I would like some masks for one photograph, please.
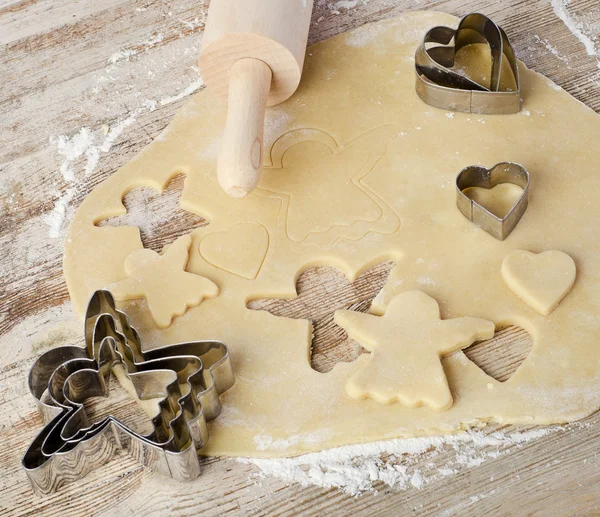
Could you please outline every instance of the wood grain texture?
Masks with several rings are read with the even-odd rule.
[[[26,376],[34,357],[51,345],[81,343],[81,329],[70,306],[61,267],[65,226],[76,208],[93,187],[125,163],[161,132],[187,95],[200,87],[196,64],[208,3],[186,0],[4,0],[0,2],[0,228],[0,440],[0,515],[91,515],[313,515],[600,515],[600,460],[597,449],[600,430],[598,414],[539,439],[511,449],[507,454],[418,488],[395,492],[378,482],[379,494],[353,498],[337,490],[289,485],[276,478],[255,479],[256,468],[230,460],[206,459],[204,475],[192,484],[181,485],[146,470],[123,453],[101,469],[47,498],[33,498],[20,464],[20,457],[42,424],[26,387]],[[600,111],[600,74],[597,61],[555,15],[548,0],[361,0],[347,2],[316,0],[308,39],[311,44],[368,22],[391,17],[412,9],[438,9],[460,16],[475,10],[490,16],[507,31],[520,58],[596,111]],[[145,245],[157,250],[180,234],[182,226],[206,224],[198,218],[179,219],[176,203],[179,178],[162,195],[132,192],[126,200],[130,214],[104,224],[123,224],[136,213],[145,220],[142,235]],[[389,267],[383,265],[351,284],[327,267],[305,273],[298,290],[310,299],[333,307],[350,306],[366,311]],[[510,328],[497,336],[496,343],[476,344],[466,353],[497,379],[512,372],[529,348],[528,335]],[[317,314],[312,367],[325,372],[337,361],[352,360],[361,351],[330,324],[327,314]],[[70,139],[88,127],[98,152],[97,167],[87,154],[62,156],[60,134]],[[579,0],[568,7],[574,17],[584,15],[597,26],[600,22],[597,0]],[[63,207],[66,220],[56,239],[48,235],[55,206]],[[282,302],[252,302],[263,308],[299,317],[301,311]],[[508,342],[513,352],[502,355],[506,364],[494,360],[494,353]],[[74,179],[67,182],[60,170],[66,164]],[[425,468],[430,460],[418,457],[412,460]],[[127,402],[117,400],[115,408],[123,412]],[[442,450],[434,462],[442,462],[447,451]]]

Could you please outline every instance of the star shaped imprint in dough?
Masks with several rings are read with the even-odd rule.
[[[398,295],[391,300],[383,317],[345,310],[335,312],[335,322],[348,331],[349,336],[360,342],[371,354],[368,362],[347,382],[346,389],[351,397],[359,399],[370,398],[381,404],[388,404],[396,401],[410,408],[426,405],[437,411],[449,409],[453,401],[441,361],[442,357],[469,346],[475,341],[492,338],[495,330],[495,323],[479,318],[465,317],[441,321],[438,303],[422,291],[408,291]]]
[[[121,301],[142,298],[146,299],[149,309],[156,324],[160,328],[165,328],[169,326],[173,317],[183,315],[189,307],[199,305],[203,299],[216,297],[219,292],[217,285],[207,278],[184,271],[188,261],[188,254],[192,239],[190,234],[179,238],[161,254],[148,249],[138,249],[128,255],[125,261],[125,270],[129,278],[112,284],[107,288],[117,300]]]

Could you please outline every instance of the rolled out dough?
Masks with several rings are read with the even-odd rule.
[[[82,203],[71,226],[63,264],[73,304],[81,314],[92,291],[127,278],[124,258],[142,246],[137,227],[95,227],[94,222],[125,213],[121,197],[133,187],[146,186],[161,191],[178,172],[187,174],[181,202],[183,208],[209,219],[210,225],[193,230],[187,271],[206,277],[219,287],[219,295],[187,310],[166,329],[157,329],[144,301],[123,302],[148,347],[191,339],[218,338],[230,345],[237,383],[222,399],[224,411],[212,425],[212,439],[205,452],[214,455],[283,456],[341,445],[396,437],[445,433],[490,421],[544,424],[582,418],[600,407],[600,235],[596,222],[600,213],[600,117],[548,80],[521,65],[523,111],[513,115],[482,115],[445,112],[422,103],[414,93],[414,51],[427,30],[435,25],[457,26],[457,18],[436,12],[412,12],[391,20],[374,23],[309,47],[301,87],[289,101],[268,110],[265,138],[267,166],[258,189],[243,200],[230,198],[220,190],[215,177],[216,150],[225,120],[226,106],[207,91],[196,94],[152,144],[98,187]],[[511,323],[525,328],[533,338],[532,352],[507,382],[496,382],[459,351],[442,361],[454,402],[446,412],[352,399],[345,391],[346,382],[370,360],[368,354],[323,374],[310,368],[311,324],[304,320],[292,320],[245,308],[250,298],[295,297],[295,280],[303,269],[320,263],[337,267],[352,279],[379,261],[397,260],[386,286],[373,302],[372,313],[383,314],[388,301],[401,292],[420,289],[438,302],[443,320],[461,317],[483,318],[500,327]],[[507,240],[500,242],[464,218],[455,205],[455,176],[467,165],[491,166],[504,160],[522,163],[532,175],[529,208]],[[552,248],[567,252],[578,264],[577,280],[571,292],[548,317],[529,308],[505,286],[500,270],[504,257],[516,248],[538,253]],[[256,239],[229,239],[229,233],[243,223],[254,224]],[[235,253],[219,254],[219,235],[227,246],[241,243]],[[251,263],[243,264],[231,259],[248,255]]]

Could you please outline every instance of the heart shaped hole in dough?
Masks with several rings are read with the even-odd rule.
[[[512,376],[531,351],[533,341],[528,332],[523,328],[516,326],[507,326],[496,331],[494,337],[488,340],[477,342],[463,350],[467,357],[487,374],[500,382],[505,382]]]

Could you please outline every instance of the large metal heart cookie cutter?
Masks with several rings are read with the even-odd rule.
[[[476,225],[498,239],[503,240],[512,232],[524,213],[528,205],[529,183],[529,173],[524,167],[516,163],[508,162],[501,162],[489,169],[479,166],[469,166],[462,170],[456,177],[457,205],[462,214]],[[479,187],[490,189],[501,183],[511,183],[522,187],[523,191],[520,197],[507,214],[501,219],[466,195],[463,191],[470,187]]]
[[[482,14],[473,13],[466,16],[461,20],[456,30],[448,27],[438,26],[433,28],[425,35],[423,43],[417,50],[415,56],[416,80],[416,92],[421,99],[428,104],[442,109],[469,113],[490,114],[507,114],[519,112],[521,108],[520,87],[518,64],[512,47],[505,32],[491,20]],[[491,73],[490,88],[485,87],[452,69],[454,65],[456,53],[462,48],[474,43],[488,43],[491,54]],[[504,59],[508,59],[516,84],[516,91],[500,91],[500,85]]]

